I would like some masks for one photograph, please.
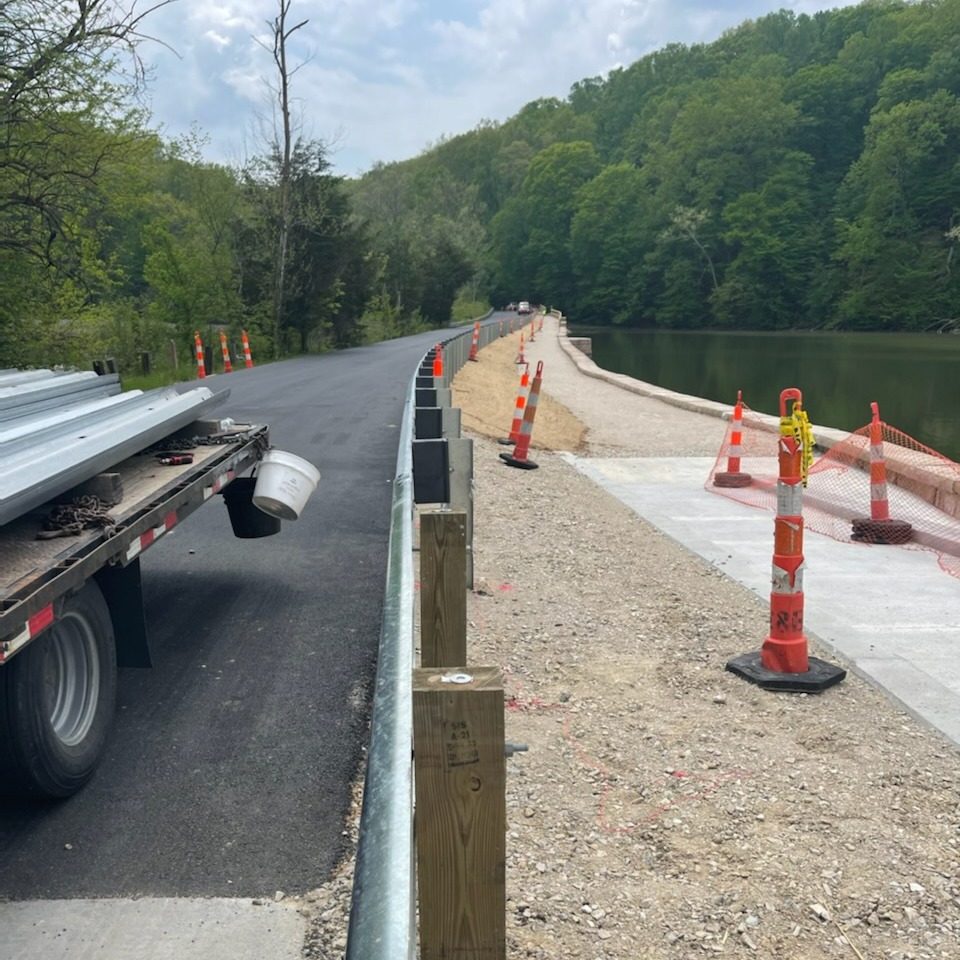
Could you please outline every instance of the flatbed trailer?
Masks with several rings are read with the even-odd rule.
[[[254,483],[247,475],[270,447],[267,426],[223,421],[198,421],[175,436],[193,435],[199,442],[181,455],[162,458],[192,462],[163,463],[152,448],[123,460],[109,470],[0,527],[0,792],[53,798],[70,796],[90,778],[104,749],[115,707],[118,666],[150,666],[141,584],[140,555],[191,514],[240,479],[235,489]],[[45,530],[56,505],[77,502],[72,496],[98,487],[115,491],[119,500],[102,509],[96,525],[62,537],[57,529]],[[243,505],[268,521],[239,528],[231,505],[234,533],[249,538],[278,532],[281,523],[248,503]]]

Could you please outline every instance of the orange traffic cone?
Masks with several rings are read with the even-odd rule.
[[[443,376],[442,348],[441,344],[437,344],[435,350],[435,354],[433,362],[432,372],[433,378],[439,378]]]
[[[222,358],[224,367],[224,372],[227,373],[232,372],[232,366],[226,334],[221,331],[220,336]]]
[[[521,329],[520,336],[520,340],[519,353],[515,361],[517,365],[526,363],[524,355],[524,336]]]
[[[728,462],[726,471],[719,471],[714,475],[713,485],[722,488],[742,488],[750,485],[752,478],[750,474],[741,472],[742,434],[742,392],[738,390],[737,399],[732,420],[729,444],[727,448]]]
[[[870,446],[870,498],[871,516],[867,518],[857,518],[852,521],[852,539],[863,542],[879,544],[904,544],[912,538],[912,525],[906,521],[890,519],[887,493],[885,457],[883,451],[883,431],[877,402],[871,402],[872,418],[869,434]]]
[[[505,445],[513,445],[517,443],[519,439],[521,426],[523,418],[526,399],[526,395],[529,383],[529,364],[524,364],[524,370],[521,377],[520,384],[516,400],[515,411],[514,417],[509,437],[499,439],[498,443]]]
[[[253,364],[247,332],[243,329],[242,334],[242,341],[246,368],[252,368],[254,364]]]
[[[204,355],[204,351],[199,332],[195,332],[195,349],[198,379],[203,379],[206,375]]]
[[[748,653],[727,662],[726,669],[766,689],[800,692],[820,692],[844,679],[846,671],[817,658],[808,656],[808,641],[804,631],[804,603],[803,580],[804,573],[802,493],[805,480],[802,467],[803,443],[794,433],[791,417],[786,414],[786,401],[794,400],[794,417],[802,411],[800,389],[790,388],[781,392],[780,401],[781,434],[778,445],[779,477],[777,487],[777,507],[770,601],[770,629],[759,653]]]
[[[478,358],[477,354],[480,324],[477,320],[474,329],[470,354],[467,360],[477,362]]]
[[[542,379],[543,361],[538,362],[527,400],[518,438],[512,455],[507,453],[500,453],[500,457],[508,465],[523,469],[536,469],[539,465],[527,458]]]

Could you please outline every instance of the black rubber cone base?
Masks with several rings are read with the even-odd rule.
[[[737,657],[726,664],[727,670],[765,689],[792,692],[819,693],[842,681],[846,675],[845,670],[814,657],[808,657],[809,670],[804,673],[791,673],[771,671],[762,665],[761,653],[758,651]]]
[[[509,438],[499,438],[497,442],[502,445],[515,445],[516,441]]]
[[[886,544],[897,545],[909,542],[912,537],[912,525],[908,522],[890,519],[884,520],[874,520],[870,518],[860,518],[852,520],[852,529],[851,538],[857,541],[875,544]]]
[[[724,488],[741,488],[749,486],[752,481],[752,475],[745,473],[717,472],[714,477],[713,486]]]
[[[509,465],[517,468],[530,470],[538,468],[538,464],[529,460],[519,460],[512,455],[507,453],[501,453],[499,456],[503,461]]]

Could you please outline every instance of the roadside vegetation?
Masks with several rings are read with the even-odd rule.
[[[341,348],[467,320],[520,298],[560,307],[578,323],[714,329],[948,330],[957,327],[960,277],[954,255],[960,236],[960,58],[960,0],[879,0],[809,16],[782,11],[743,24],[710,45],[670,45],[620,70],[576,83],[567,98],[535,100],[504,123],[485,122],[402,163],[378,164],[356,180],[332,174],[327,144],[307,137],[288,112],[296,65],[287,63],[284,43],[299,27],[290,0],[277,0],[272,49],[263,50],[275,117],[252,157],[235,167],[206,162],[204,132],[165,142],[135,106],[149,56],[149,7],[124,15],[105,0],[50,5],[40,0],[0,3],[0,366],[88,365],[108,355],[127,373],[150,353],[155,373],[173,351],[189,371],[195,331],[219,354],[220,331],[235,345],[245,329],[256,360]]]

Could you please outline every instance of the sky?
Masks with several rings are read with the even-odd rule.
[[[778,9],[804,14],[856,4],[859,0],[528,0],[292,0],[286,27],[308,21],[290,37],[287,48],[296,117],[304,136],[326,142],[334,173],[349,177],[359,176],[374,165],[413,158],[441,139],[470,131],[485,121],[505,122],[529,102],[545,97],[566,98],[574,82],[626,66],[670,43],[710,43],[728,29]],[[139,53],[151,70],[147,98],[154,126],[168,141],[196,130],[208,139],[202,154],[211,162],[236,164],[262,151],[259,130],[272,119],[270,84],[276,85],[270,24],[278,16],[280,0],[178,0],[149,14],[142,29],[157,41],[143,43]]]

